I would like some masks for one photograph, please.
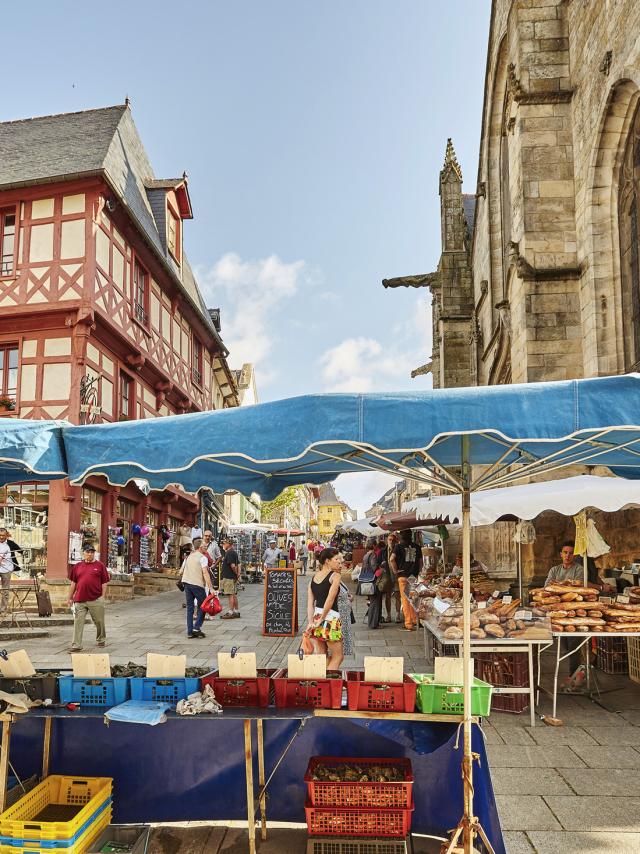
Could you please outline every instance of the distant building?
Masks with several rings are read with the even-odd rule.
[[[320,490],[318,504],[318,531],[320,539],[327,540],[333,536],[336,526],[346,520],[351,512],[345,503],[341,501],[331,483],[327,483],[320,486]]]
[[[159,180],[155,175],[126,104],[100,109],[0,123],[0,394],[10,402],[0,417],[65,419],[73,423],[108,422],[157,417],[238,405],[238,394],[227,361],[227,351],[204,302],[185,253],[183,223],[193,217],[187,176]],[[80,489],[64,481],[3,487],[0,491],[0,518],[15,540],[27,549],[27,564],[51,577],[66,578],[70,543],[91,539],[107,564],[126,570],[139,563],[155,566],[178,563],[177,531],[181,523],[192,525],[199,508],[198,497],[172,487],[150,493],[142,480],[121,488],[110,486],[104,477],[90,477]],[[169,554],[162,549],[161,525],[173,532]],[[135,523],[151,528],[145,542],[131,531]]]

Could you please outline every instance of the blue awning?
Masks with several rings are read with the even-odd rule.
[[[104,474],[111,483],[123,485],[132,478],[145,478],[156,490],[175,482],[191,493],[206,485],[219,493],[229,488],[271,499],[288,485],[326,482],[345,472],[380,471],[437,484],[459,492],[460,478],[445,469],[461,465],[463,437],[467,437],[469,463],[489,467],[477,475],[472,490],[499,485],[572,464],[609,466],[628,476],[640,468],[640,374],[570,381],[397,393],[311,395],[240,408],[94,426],[66,427],[63,432],[71,480],[79,483],[92,474]]]
[[[67,422],[24,420],[7,417],[0,419],[0,485],[28,481],[44,481],[66,477],[66,463],[61,428],[62,424]]]

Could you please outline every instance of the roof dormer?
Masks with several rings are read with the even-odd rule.
[[[149,179],[145,183],[148,198],[153,212],[161,242],[166,253],[180,268],[182,264],[182,220],[194,218],[187,186],[187,177],[185,172],[182,178],[170,179]]]

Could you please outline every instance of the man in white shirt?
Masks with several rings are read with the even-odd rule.
[[[190,534],[194,549],[199,549],[203,537],[203,533],[201,527],[196,523],[191,529]]]
[[[277,546],[276,540],[270,540],[268,546],[263,555],[263,564],[265,569],[269,568],[273,568],[278,566],[281,555],[279,548]]]
[[[8,607],[12,573],[14,569],[14,565],[10,548],[8,544],[8,532],[6,528],[0,528],[0,580],[2,591],[2,599],[0,607],[0,613],[7,611]]]

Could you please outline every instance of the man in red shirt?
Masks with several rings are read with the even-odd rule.
[[[97,635],[97,647],[105,647],[106,638],[104,603],[104,594],[110,578],[104,564],[99,561],[95,560],[95,548],[89,544],[83,547],[83,560],[71,568],[70,575],[71,584],[69,596],[69,605],[75,607],[74,634],[71,649],[72,653],[81,650],[85,618],[87,611],[96,627]]]

